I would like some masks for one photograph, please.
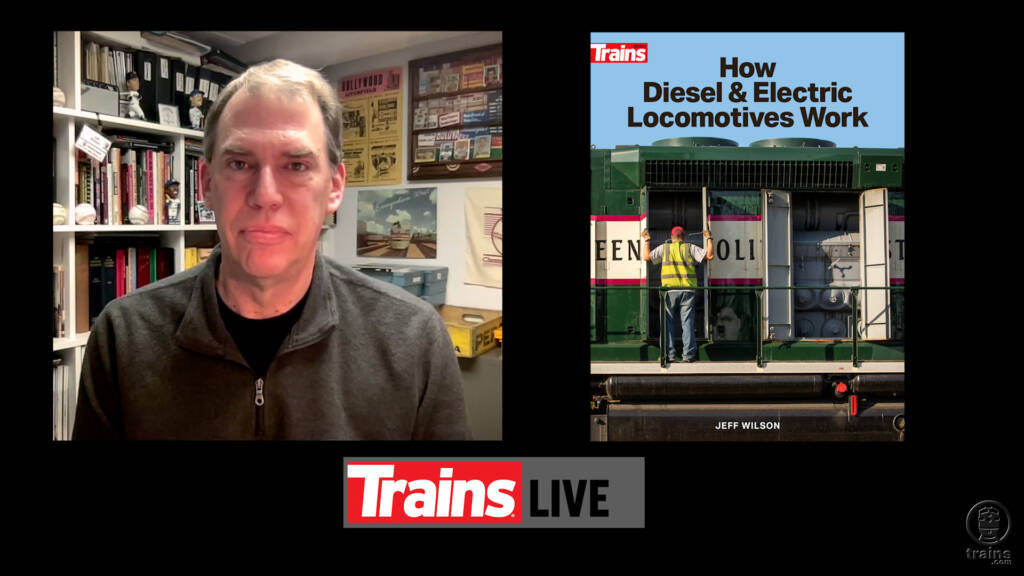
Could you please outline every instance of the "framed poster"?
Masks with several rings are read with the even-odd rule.
[[[500,177],[502,168],[502,44],[496,44],[410,61],[409,66],[410,105],[409,116],[411,128],[408,152],[408,180],[425,180]]]
[[[401,66],[352,75],[338,80],[338,94],[343,106],[342,114],[344,157],[348,184],[374,185],[400,184],[402,169],[401,138],[403,130],[402,117]]]
[[[356,251],[358,256],[393,258],[437,258],[437,187],[430,188],[364,189],[358,191],[358,205]]]
[[[502,282],[503,242],[502,243],[503,225],[502,192],[500,187],[493,188],[468,188],[465,193],[467,250],[464,283],[501,288]]]

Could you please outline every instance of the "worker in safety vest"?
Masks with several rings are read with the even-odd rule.
[[[670,359],[675,359],[674,330],[677,318],[681,318],[682,345],[682,361],[693,362],[697,355],[697,346],[694,333],[694,304],[696,291],[688,288],[694,288],[698,286],[696,266],[705,260],[712,260],[714,256],[711,233],[707,228],[703,230],[706,247],[685,242],[685,230],[679,225],[671,230],[671,240],[651,250],[649,232],[645,229],[641,234],[643,241],[643,260],[661,264],[661,277],[662,287],[674,288],[664,293],[666,310],[666,329],[668,336],[668,354]]]

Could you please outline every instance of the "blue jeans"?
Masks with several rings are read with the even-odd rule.
[[[681,320],[682,343],[683,349],[682,358],[688,358],[695,357],[697,353],[697,347],[694,329],[694,308],[695,290],[670,290],[665,293],[667,344],[669,359],[675,359],[674,331],[677,317]]]

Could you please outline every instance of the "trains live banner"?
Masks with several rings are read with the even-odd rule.
[[[502,195],[500,186],[485,188],[467,188],[466,193],[466,232],[468,240],[465,283],[500,288],[502,287],[502,233],[503,229],[502,214]]]

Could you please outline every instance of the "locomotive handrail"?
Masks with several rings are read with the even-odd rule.
[[[810,285],[790,286],[728,285],[685,287],[687,288],[658,286],[634,285],[605,285],[591,284],[591,290],[651,290],[661,293],[676,290],[699,290],[748,291],[754,293],[756,326],[755,354],[758,367],[763,367],[763,320],[761,312],[762,290],[786,290],[801,289],[824,290],[850,290],[853,321],[852,338],[852,362],[855,367],[860,365],[858,350],[858,329],[859,311],[857,303],[857,293],[862,290],[905,290],[905,285],[877,286],[814,286]],[[659,304],[660,317],[659,344],[661,352],[661,366],[666,367],[672,362],[667,356],[667,342],[664,301]]]

